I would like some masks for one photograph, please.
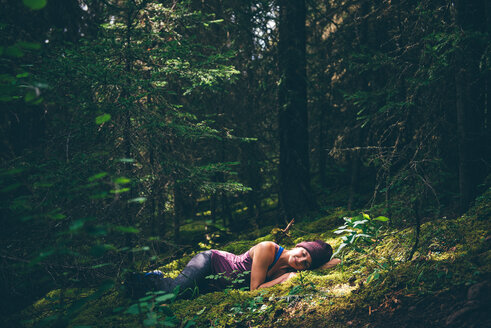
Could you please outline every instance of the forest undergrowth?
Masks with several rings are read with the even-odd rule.
[[[88,327],[347,327],[483,327],[491,324],[487,311],[490,304],[491,237],[490,233],[491,189],[476,200],[475,205],[466,214],[454,219],[443,218],[425,223],[421,227],[420,243],[411,260],[406,257],[414,242],[414,228],[396,229],[390,227],[390,222],[377,222],[377,236],[371,235],[364,245],[362,237],[353,245],[349,245],[336,255],[342,257],[342,263],[333,269],[304,272],[286,283],[269,288],[252,291],[230,290],[202,295],[194,299],[176,301],[174,294],[151,293],[136,302],[125,297],[121,285],[107,290],[80,289],[54,290],[22,312],[22,326],[27,327],[50,326]],[[326,240],[337,250],[342,243],[350,243],[349,232],[338,233],[343,229],[343,217],[355,213],[339,208],[328,215],[309,222],[298,222],[281,243],[288,248],[300,241],[318,238]],[[240,238],[220,248],[240,254],[259,241],[276,239],[272,233],[253,240]],[[195,252],[158,268],[170,276],[175,276]],[[363,220],[358,220],[357,232],[362,233]],[[63,320],[55,314],[64,313]],[[365,213],[365,219],[374,220]]]
[[[0,213],[0,327],[18,327],[480,327],[491,326],[486,310],[490,308],[491,124],[490,88],[491,82],[490,0],[372,1],[272,1],[42,0],[0,1]],[[329,270],[305,272],[284,284],[256,291],[232,290],[197,296],[190,300],[178,300],[177,293],[151,293],[136,301],[124,295],[124,275],[158,269],[174,278],[196,252],[214,248],[241,254],[260,241],[274,241],[288,248],[303,240],[322,239],[332,244],[342,264]],[[287,235],[282,229],[292,218],[297,220]]]

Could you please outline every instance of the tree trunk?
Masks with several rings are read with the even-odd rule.
[[[457,126],[459,160],[458,164],[459,172],[460,212],[465,212],[473,199],[479,192],[479,185],[486,175],[487,168],[484,164],[487,156],[487,149],[483,149],[482,145],[488,148],[489,136],[486,125],[486,77],[481,75],[481,57],[485,50],[481,45],[469,41],[460,44],[456,52],[455,64],[456,68],[455,79]],[[460,0],[456,2],[456,11],[455,20],[461,31],[462,37],[465,38],[472,33],[479,32],[486,32],[487,23],[486,10],[489,6],[485,1],[475,1],[469,2]]]
[[[125,9],[126,11],[125,41],[124,56],[125,66],[124,71],[126,72],[127,76],[122,86],[121,97],[127,104],[131,95],[130,92],[132,84],[132,81],[130,77],[132,70],[133,58],[131,52],[131,39],[133,31],[132,29],[134,18],[134,8],[132,4],[128,4]],[[128,159],[132,158],[132,147],[131,143],[132,131],[131,113],[132,107],[127,105],[124,107],[124,113],[122,118],[124,121],[122,125],[124,127],[123,134],[124,157]],[[123,205],[123,212],[125,217],[126,225],[133,226],[135,217],[134,205],[128,202],[128,200],[134,198],[135,193],[134,190],[135,186],[132,186],[128,194],[122,195]],[[133,176],[133,167],[132,163],[128,162],[125,165],[125,175],[129,177]],[[126,234],[125,237],[127,246],[133,246],[134,242],[134,236],[131,234]]]
[[[326,150],[327,144],[327,126],[326,122],[328,109],[331,109],[331,103],[332,95],[329,95],[330,101],[321,106],[320,110],[319,121],[320,119],[319,125],[318,148],[318,163],[319,177],[320,183],[322,187],[327,188],[328,184],[327,179],[327,148]],[[328,92],[332,93],[332,89]]]
[[[460,212],[464,212],[469,201],[469,187],[468,172],[466,162],[468,158],[467,152],[465,123],[464,94],[465,72],[463,69],[459,69],[455,75],[456,89],[456,101],[457,123],[458,149],[459,159],[458,165],[459,179],[459,187],[460,199],[459,206]]]
[[[278,99],[279,109],[280,165],[279,163],[280,189],[279,193],[280,199],[280,207],[284,220],[314,207],[315,201],[312,194],[310,185],[309,148],[307,102],[306,63],[306,30],[305,26],[306,12],[305,1],[297,0],[280,0],[279,39],[279,68],[280,78]]]
[[[180,239],[180,229],[181,219],[183,215],[183,197],[182,192],[180,187],[176,185],[175,187],[174,185],[174,242],[179,245]]]
[[[351,160],[350,180],[349,195],[348,201],[347,208],[350,212],[352,210],[356,191],[358,188],[359,175],[360,161],[358,152],[354,151],[350,156]]]

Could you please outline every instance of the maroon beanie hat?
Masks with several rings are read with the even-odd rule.
[[[319,240],[314,241],[298,243],[295,247],[301,247],[307,250],[312,258],[312,262],[310,268],[311,269],[315,269],[329,261],[331,258],[333,251],[331,246],[323,241]]]

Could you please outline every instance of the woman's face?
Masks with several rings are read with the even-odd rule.
[[[300,271],[301,270],[305,270],[309,268],[312,262],[311,256],[307,250],[301,247],[298,247],[291,250],[290,251],[290,256],[288,260],[289,265],[296,270]]]

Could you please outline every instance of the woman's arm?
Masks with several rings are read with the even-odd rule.
[[[328,269],[334,267],[340,263],[341,261],[340,259],[334,258],[328,262],[321,266],[320,269]]]
[[[251,272],[250,290],[254,290],[264,283],[266,279],[268,267],[274,260],[275,246],[274,242],[262,242],[254,246],[252,260],[253,258]]]
[[[265,288],[273,286],[277,284],[282,283],[288,280],[296,275],[296,272],[288,272],[290,273],[286,273],[273,280],[269,281],[258,286],[258,288]]]

